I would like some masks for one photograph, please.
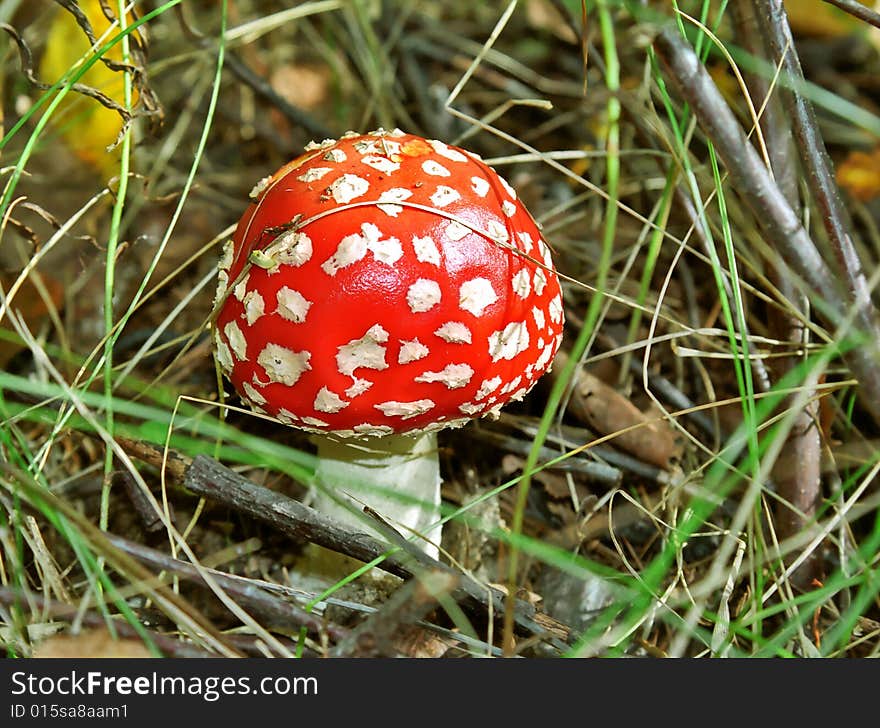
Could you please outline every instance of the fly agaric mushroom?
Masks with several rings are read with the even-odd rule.
[[[250,204],[221,260],[213,337],[217,361],[240,395],[253,409],[315,434],[318,450],[316,507],[350,523],[353,516],[325,491],[334,487],[352,495],[358,512],[365,503],[391,523],[426,537],[424,550],[436,556],[439,539],[440,478],[435,432],[497,411],[508,401],[521,399],[548,368],[560,344],[563,326],[563,300],[548,246],[512,187],[474,154],[438,141],[381,129],[368,134],[347,133],[340,139],[308,144],[305,153],[253,187]]]

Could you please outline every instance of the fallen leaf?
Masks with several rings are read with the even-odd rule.
[[[30,278],[26,278],[18,290],[10,308],[18,314],[31,332],[35,332],[41,325],[49,314],[49,308]],[[14,329],[5,316],[0,325],[0,367],[5,367],[18,352],[24,349],[24,345],[20,343]],[[64,296],[63,284],[44,273],[41,273],[41,281],[52,304],[56,310],[61,307]],[[7,293],[19,275],[16,274],[0,274],[0,284]]]
[[[59,634],[48,638],[37,645],[32,654],[33,658],[147,658],[154,657],[141,641],[133,639],[114,639],[108,630],[101,629],[82,630],[77,634]]]
[[[433,634],[422,628],[411,625],[405,625],[392,639],[393,646],[401,655],[410,658],[440,658],[455,644],[453,640]]]
[[[864,202],[880,196],[880,145],[870,152],[852,151],[838,167],[836,175],[838,184],[849,192],[853,197]]]
[[[570,25],[556,7],[548,0],[530,0],[526,5],[526,17],[529,25],[537,29],[548,31],[564,42],[572,44],[579,43],[580,40]]]
[[[107,179],[119,173],[119,148],[108,151],[108,147],[116,142],[122,127],[122,119],[119,113],[104,106],[94,99],[70,90],[65,96],[53,114],[51,121],[53,127],[76,156],[95,168]],[[62,77],[88,53],[91,46],[88,39],[71,14],[61,8],[56,8],[46,36],[46,45],[40,65],[40,78],[47,83],[54,83]],[[102,93],[124,106],[124,82],[122,73],[109,69],[102,61],[98,61],[77,81]],[[79,5],[91,24],[95,35],[99,38],[111,27],[101,8],[100,0],[80,0]],[[117,44],[106,52],[104,57],[118,61],[122,59],[121,44]],[[119,32],[118,27],[109,33],[111,37]],[[132,104],[136,103],[137,97],[133,93]],[[134,19],[128,15],[128,22]]]
[[[290,103],[302,109],[309,110],[319,109],[327,100],[330,80],[330,71],[324,66],[315,66],[300,64],[284,64],[279,67],[271,74],[270,85],[280,96]]]
[[[573,414],[600,435],[611,435],[610,444],[633,455],[642,461],[668,470],[681,455],[682,447],[678,435],[668,422],[642,412],[618,391],[583,369],[579,369],[575,376],[575,381],[569,408]],[[567,354],[560,353],[551,372],[562,372]]]

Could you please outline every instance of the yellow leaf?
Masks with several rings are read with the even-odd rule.
[[[108,152],[106,148],[116,142],[122,127],[122,119],[118,112],[104,107],[97,100],[69,91],[51,118],[54,128],[75,155],[95,168],[107,179],[119,173],[119,147]],[[40,75],[45,82],[52,84],[82,60],[91,47],[88,39],[71,14],[59,8],[52,19],[48,33],[45,51],[40,64]],[[98,90],[124,107],[124,82],[122,73],[111,70],[99,60],[78,81]],[[99,0],[80,0],[79,5],[91,24],[96,37],[101,37],[110,26],[101,9]],[[105,57],[118,61],[122,59],[121,43],[106,52]],[[119,32],[118,27],[111,31],[110,37]],[[130,15],[126,22],[134,22]],[[137,101],[133,94],[132,105]]]
[[[872,152],[868,153],[857,151],[851,152],[839,166],[836,175],[838,183],[857,199],[867,201],[880,196],[880,147],[876,147]]]

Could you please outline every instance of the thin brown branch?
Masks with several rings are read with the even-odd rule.
[[[778,461],[773,473],[779,499],[775,514],[778,539],[784,540],[804,530],[814,517],[821,493],[821,442],[817,425],[819,403],[813,398],[798,414],[787,437],[785,451],[794,458],[785,467]],[[778,95],[771,95],[768,81],[759,74],[749,74],[747,80],[753,97],[766,103],[760,120],[767,144],[773,177],[794,211],[800,212],[799,176],[798,160],[789,123],[784,114]],[[769,310],[769,322],[780,340],[803,344],[807,332],[802,322],[804,316],[808,315],[808,304],[802,292],[798,291],[784,271],[773,265],[769,274],[777,288],[796,310],[797,315],[790,315],[775,307]],[[731,6],[732,16],[739,40],[748,51],[757,57],[767,56],[754,6],[744,1]],[[818,574],[818,559],[813,555],[793,575],[793,583],[805,589]],[[788,357],[779,361],[780,377],[800,364],[800,358]],[[791,406],[797,397],[793,395],[786,399],[787,406]]]
[[[346,639],[349,630],[330,624],[325,624],[321,618],[306,611],[297,605],[269,593],[259,585],[251,583],[247,578],[231,576],[214,569],[208,569],[212,579],[226,592],[234,597],[256,617],[262,618],[268,628],[295,633],[300,627],[304,627],[313,635],[326,634],[335,641]],[[155,570],[174,574],[186,581],[205,586],[204,577],[194,565],[174,558],[162,552],[114,535],[108,535],[110,542],[117,548]]]
[[[841,274],[849,291],[852,302],[862,314],[863,323],[873,322],[873,327],[866,327],[865,333],[880,333],[877,313],[871,301],[871,295],[860,259],[853,243],[850,216],[842,201],[832,167],[811,102],[795,90],[787,89],[782,95],[795,137],[809,188],[816,202]],[[795,84],[803,84],[804,77],[782,0],[752,0],[774,64],[781,67],[788,81]]]
[[[860,383],[860,401],[875,423],[880,425],[880,331],[871,304],[855,298],[840,283],[821,256],[815,244],[740,127],[735,116],[692,48],[675,29],[670,27],[662,31],[655,39],[655,49],[679,92],[689,103],[706,136],[712,141],[721,159],[729,171],[731,181],[778,253],[794,274],[799,277],[801,290],[816,297],[815,304],[834,327],[846,324],[848,309],[854,308],[854,326],[864,343],[845,354],[845,359]]]
[[[113,473],[113,480],[121,483],[129,501],[140,519],[143,527],[147,532],[156,532],[163,528],[162,521],[143,491],[137,484],[129,472],[123,469]]]
[[[225,64],[237,78],[249,87],[259,96],[283,114],[294,125],[303,129],[311,136],[321,139],[333,136],[329,129],[311,115],[289,102],[274,90],[268,81],[253,70],[242,60],[230,53],[226,57]]]
[[[255,484],[216,461],[199,454],[185,471],[184,484],[187,489],[196,494],[224,504],[238,512],[244,513],[299,541],[308,541],[366,563],[381,558],[379,568],[405,579],[413,578],[412,556],[389,553],[389,546],[363,533],[351,533],[340,523],[284,495]],[[461,581],[453,596],[463,607],[484,617],[489,613],[499,617],[504,614],[503,596],[496,590],[481,585],[469,576],[456,572],[444,564],[424,554],[419,556],[419,567],[455,574]],[[562,648],[564,643],[549,634],[547,629],[536,621],[534,607],[517,599],[514,618],[519,630],[527,634],[545,637],[558,648]]]
[[[880,29],[880,13],[867,7],[861,3],[854,0],[823,0],[826,2],[861,20],[870,24]]]

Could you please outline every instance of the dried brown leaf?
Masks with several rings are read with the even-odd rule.
[[[600,435],[613,435],[612,444],[645,462],[668,470],[681,455],[682,447],[676,432],[668,422],[646,415],[615,389],[583,369],[579,369],[575,376],[575,382],[569,406],[570,411],[579,419]],[[560,372],[564,366],[563,355],[558,355],[554,371]]]
[[[32,655],[35,658],[149,658],[153,656],[141,641],[133,639],[114,639],[108,630],[101,629],[82,630],[79,634],[60,634],[47,638],[36,647]]]

